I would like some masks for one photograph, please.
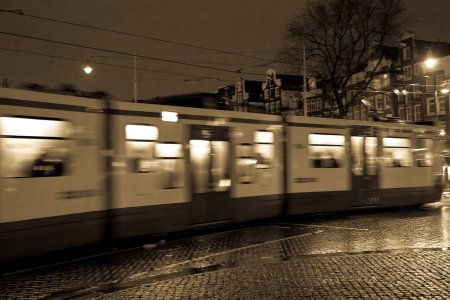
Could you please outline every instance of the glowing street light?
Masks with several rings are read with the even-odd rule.
[[[431,68],[432,68],[437,64],[437,60],[435,58],[429,57],[431,58],[426,59],[424,62],[426,66],[426,67]]]
[[[93,70],[94,69],[90,66],[88,65],[84,67],[83,70],[86,74],[90,74]]]

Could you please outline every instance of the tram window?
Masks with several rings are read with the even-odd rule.
[[[8,158],[2,161],[2,176],[12,178],[41,177],[59,176],[66,175],[69,167],[68,161],[71,145],[71,141],[70,136],[73,129],[72,123],[63,120],[55,119],[15,117],[0,117],[1,146],[1,152],[3,156]]]
[[[183,153],[183,149],[182,144],[167,142],[169,143],[157,143],[155,146],[155,158],[159,161],[160,183],[160,188],[167,189],[180,188],[184,186],[184,180],[185,178],[183,164],[184,166]]]
[[[320,134],[308,134],[308,141],[309,157],[311,164],[311,168],[338,168],[342,167],[342,162],[344,157],[345,145],[345,137],[342,135]]]
[[[256,169],[266,169],[271,168],[272,163],[274,159],[274,133],[269,131],[256,131],[254,135],[254,143],[255,141],[254,147],[256,163]]]
[[[228,190],[231,184],[231,180],[229,177],[229,172],[228,168],[229,164],[229,143],[226,141],[211,141],[212,154],[211,169],[211,178],[210,189],[215,192]]]
[[[387,167],[408,167],[412,166],[411,140],[406,138],[399,138],[387,137],[383,139],[383,155],[384,165]]]
[[[433,158],[433,143],[431,139],[427,139],[421,138],[423,139],[417,139],[415,149],[413,150],[414,158],[415,163],[416,161],[416,166],[421,167],[428,167],[432,166]]]
[[[231,184],[231,181],[229,177],[229,143],[225,141],[194,140],[190,140],[190,157],[192,165],[194,184],[194,193],[205,193],[213,191],[225,191],[229,189]]]
[[[365,150],[365,160],[366,172],[365,170],[366,175],[377,175],[378,169],[378,138],[373,136],[366,136],[365,139],[364,152]]]
[[[157,163],[154,158],[154,146],[158,138],[158,128],[154,126],[138,124],[129,124],[125,126],[125,134],[126,142],[125,140],[126,156],[129,162],[128,164],[131,172],[144,173],[155,171],[157,167]]]
[[[254,145],[249,143],[244,143],[236,146],[237,167],[237,171],[239,183],[245,184],[254,183],[256,176],[256,168],[257,160],[254,156]]]
[[[358,136],[352,136],[351,139],[351,143],[352,165],[352,170],[355,175],[363,175],[364,169],[364,137]]]

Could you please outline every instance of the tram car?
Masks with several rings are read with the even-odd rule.
[[[437,130],[433,126],[397,124],[292,116],[284,117],[264,114],[93,99],[20,90],[0,88],[0,261],[6,261],[99,242],[109,239],[119,239],[187,230],[194,228],[229,224],[280,216],[421,204],[440,200],[439,172],[441,168]]]

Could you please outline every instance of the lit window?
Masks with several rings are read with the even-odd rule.
[[[308,134],[309,152],[309,156],[312,168],[337,168],[342,167],[342,162],[344,161],[345,141],[345,136],[341,135],[323,134]]]
[[[167,189],[180,188],[184,186],[185,177],[184,170],[183,149],[182,144],[167,142],[165,143],[159,143],[155,144],[155,159],[158,160],[158,168],[159,182],[160,188]]]
[[[255,143],[254,148],[255,151],[256,165],[255,167],[259,169],[266,169],[271,167],[274,159],[274,133],[270,131],[256,131],[254,135],[254,139]]]
[[[0,117],[1,139],[1,152],[3,156],[8,158],[2,161],[2,176],[19,178],[28,177],[45,177],[66,175],[69,167],[68,160],[72,145],[70,137],[73,128],[71,123],[67,121],[54,119],[15,117]]]
[[[430,139],[418,139],[416,142],[416,146],[414,150],[414,159],[416,163],[416,166],[421,167],[428,167],[432,166],[433,160],[433,141]]]
[[[158,138],[158,130],[156,126],[136,124],[129,124],[125,126],[125,141],[126,155],[128,159],[129,170],[132,172],[142,173],[146,173],[154,171],[158,168],[157,163],[154,159],[153,150],[154,152],[154,146]]]
[[[254,149],[252,144],[247,143],[243,143],[236,146],[237,168],[237,172],[239,183],[244,184],[249,184],[254,182],[256,177],[256,168],[257,160],[254,155]]]
[[[406,138],[399,138],[387,137],[383,139],[383,155],[384,165],[387,167],[408,167],[412,166],[411,140]]]
[[[427,109],[427,115],[435,115],[436,113],[436,103],[434,98],[428,98],[426,99]]]

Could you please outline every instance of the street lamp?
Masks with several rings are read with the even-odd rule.
[[[86,74],[90,74],[93,70],[94,69],[90,66],[88,65],[84,67],[83,70]]]
[[[399,89],[395,88],[393,91],[397,96],[397,102],[395,107],[395,111],[393,108],[393,113],[395,114],[394,117],[400,117],[399,112],[400,96],[401,93]]]
[[[437,60],[434,58],[431,57],[427,58],[424,62],[424,64],[427,66],[425,67],[432,68],[437,64]]]

